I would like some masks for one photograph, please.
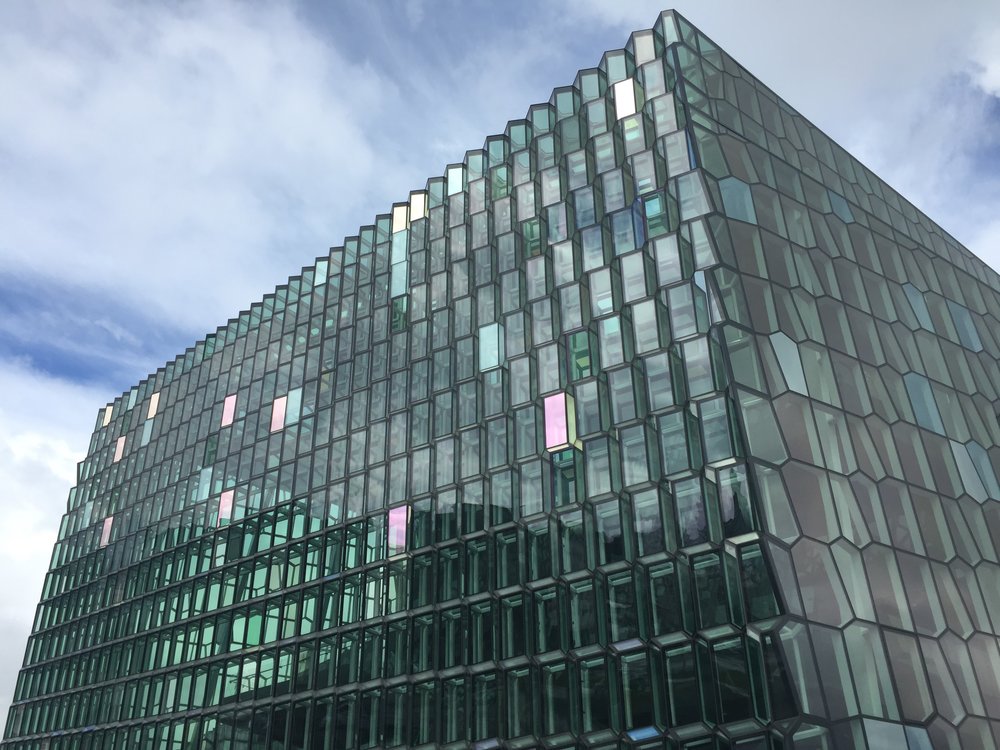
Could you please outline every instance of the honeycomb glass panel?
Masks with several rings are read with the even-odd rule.
[[[1000,689],[998,365],[1000,278],[675,12],[667,12],[554,93],[293,277],[101,409],[59,529],[4,735],[4,748],[215,747],[737,748],[992,747]]]

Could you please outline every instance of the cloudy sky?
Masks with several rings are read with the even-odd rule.
[[[651,26],[660,8],[648,2],[569,0],[497,3],[467,0],[299,2],[137,2],[5,0],[0,6],[0,485],[0,716],[6,711],[65,500],[100,407],[270,290],[451,163],[573,79],[577,69],[597,65],[604,50],[623,46],[631,30]],[[995,268],[1000,266],[1000,13],[995,0],[962,0],[947,9],[929,0],[842,0],[836,3],[677,1],[678,9],[768,85]]]

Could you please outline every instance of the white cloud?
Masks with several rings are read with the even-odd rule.
[[[974,47],[974,57],[973,75],[977,85],[992,96],[1000,96],[1000,28],[988,26],[980,30],[977,41]]]
[[[0,180],[0,272],[38,275],[102,289],[107,295],[168,314],[180,323],[201,328],[207,320],[225,320],[247,303],[247,289],[265,290],[321,253],[333,238],[333,229],[358,223],[357,214],[371,186],[393,181],[394,164],[380,163],[377,173],[367,131],[377,120],[393,86],[370,69],[343,58],[300,22],[287,7],[232,4],[63,4],[56,9],[17,5],[0,12],[0,86],[6,102],[0,110],[0,157],[6,165]]]
[[[76,463],[84,457],[89,435],[96,419],[98,405],[107,401],[107,394],[43,375],[17,363],[1,363],[0,368],[0,476],[4,479],[0,499],[0,571],[0,629],[6,646],[0,653],[0,719],[12,702],[14,686],[54,542],[69,490],[75,482]],[[80,410],[80,403],[94,405],[91,409]]]

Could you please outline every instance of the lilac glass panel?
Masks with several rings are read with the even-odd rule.
[[[271,433],[282,429],[284,425],[287,396],[282,396],[275,399],[273,403],[270,429]]]
[[[232,393],[225,398],[222,417],[220,426],[224,427],[232,424],[235,415],[235,411],[237,395]]]
[[[109,545],[113,522],[113,516],[110,516],[104,519],[100,543],[100,547],[103,548]]]
[[[388,517],[388,553],[390,556],[405,551],[406,547],[407,530],[409,517],[409,506],[399,506],[389,510]]]
[[[117,439],[113,461],[114,462],[118,462],[122,458],[124,450],[125,442],[125,435]]]
[[[231,520],[234,495],[234,490],[227,490],[222,493],[219,502],[219,509],[217,526],[221,526],[223,521]]]
[[[560,392],[546,397],[544,400],[546,449],[550,450],[567,446],[569,441],[567,418],[566,397],[565,393]]]

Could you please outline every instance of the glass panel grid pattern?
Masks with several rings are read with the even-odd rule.
[[[1000,735],[1000,565],[999,278],[674,12],[642,31],[456,164],[100,412],[61,526],[4,737],[8,748],[378,747],[721,748],[991,747]]]

